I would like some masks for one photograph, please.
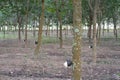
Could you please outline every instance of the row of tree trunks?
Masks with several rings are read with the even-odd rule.
[[[93,0],[88,0],[89,6],[90,6],[90,10],[89,19],[93,22],[91,23],[89,22],[88,34],[89,42],[91,42],[90,39],[91,41],[91,36],[92,30],[91,25],[93,25],[93,38],[92,36],[93,40],[93,62],[96,63],[96,58],[97,54],[96,51],[96,47],[97,43],[100,43],[101,33],[101,25],[102,15],[100,5],[100,0],[96,0],[92,1]],[[114,30],[113,30],[116,41],[117,40],[118,34],[117,35],[116,21],[116,16],[113,16],[113,18]],[[102,33],[104,37],[104,33],[105,29],[104,30],[105,26],[105,22],[103,21],[102,25],[103,23],[103,33]],[[109,32],[110,28],[109,30],[110,27],[108,23],[107,28],[107,32]],[[96,27],[96,25],[98,22],[98,27]],[[94,5],[91,4],[95,3],[94,4]],[[92,16],[90,15],[93,14]]]
[[[63,8],[64,1],[63,3],[62,1],[62,6],[61,4],[59,8],[57,7],[58,1],[59,0],[57,0],[55,4],[56,6],[56,14],[58,18],[58,22],[57,25],[59,23],[60,30],[59,31],[59,35],[60,47],[61,49],[63,47],[63,43],[62,30],[62,21],[61,8],[60,10],[61,6]],[[58,35],[58,26],[57,28],[57,37]]]

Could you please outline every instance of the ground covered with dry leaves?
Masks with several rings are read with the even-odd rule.
[[[40,52],[38,56],[37,57],[33,54],[35,46],[34,41],[30,40],[29,39],[28,47],[26,48],[24,48],[24,41],[19,42],[19,41],[15,39],[13,40],[10,39],[6,40],[0,40],[0,80],[71,80],[72,74],[72,67],[68,68],[64,68],[63,64],[66,59],[71,59],[72,57],[72,53],[71,49],[72,47],[70,39],[65,40],[64,43],[63,47],[61,50],[59,47],[59,43],[55,43],[43,44]],[[97,61],[96,65],[92,64],[92,49],[88,48],[89,44],[87,39],[83,40],[82,51],[81,57],[82,59],[82,72],[83,80],[120,80],[120,42],[113,39],[106,40],[102,40],[100,45],[97,46]]]

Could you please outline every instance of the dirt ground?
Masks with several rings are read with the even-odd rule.
[[[72,57],[72,53],[71,49],[72,47],[70,43],[69,45],[70,40],[71,39],[68,39],[69,41],[65,40],[64,44],[62,49],[59,48],[59,44],[55,43],[56,44],[51,43],[47,44],[43,44],[39,55],[37,57],[33,54],[35,46],[34,41],[30,40],[27,48],[24,48],[24,43],[23,41],[19,42],[18,40],[13,40],[7,39],[9,40],[0,40],[0,80],[71,80],[72,74],[72,67],[68,68],[64,68],[63,64],[66,59],[71,59]],[[81,57],[82,59],[82,74],[83,80],[120,80],[120,42],[113,39],[112,39],[105,41],[101,41],[101,44],[97,46],[97,61],[96,65],[92,64],[92,49],[91,49],[87,46],[89,46],[88,40],[83,40],[82,51]]]

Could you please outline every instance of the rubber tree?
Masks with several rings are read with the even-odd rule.
[[[56,16],[58,17],[58,14],[59,14],[58,10],[58,6],[57,3],[58,5],[58,0],[55,0],[54,3],[54,4],[56,8],[55,7],[56,12]],[[57,29],[57,33],[56,31],[57,38],[59,36],[58,29],[58,25],[59,21],[58,23],[58,18],[57,19],[57,23],[56,21],[57,25],[56,23]]]
[[[82,32],[82,13],[81,4],[81,0],[73,0],[73,32],[74,38],[73,49],[72,53],[73,51],[73,80],[82,80],[81,69],[81,44],[82,34],[81,36]]]
[[[93,6],[92,6],[94,3],[93,3],[93,0],[87,0],[87,3],[88,3],[87,9],[88,8],[88,14],[89,16],[88,16],[87,22],[88,22],[88,34],[87,34],[89,39],[89,42],[93,42],[91,41],[92,40],[92,25],[93,25]],[[88,6],[89,6],[89,7]],[[86,9],[85,9],[86,10]]]
[[[96,30],[97,16],[98,3],[98,1],[100,0],[95,0],[95,4],[93,8],[94,8],[93,13],[93,62],[96,63],[96,56],[97,58],[96,47],[97,43],[96,34],[97,31]]]
[[[61,6],[62,8],[64,4],[63,0],[62,3],[61,0],[59,2],[61,3],[58,10],[57,13],[58,21],[60,25],[60,27],[59,25],[60,29],[59,32],[60,30],[59,35],[60,47],[61,49],[63,46],[63,41],[62,28],[62,14],[61,16],[62,11]]]
[[[27,0],[26,13],[26,20],[25,33],[25,47],[27,47],[27,42],[28,44],[27,39],[27,32],[28,24],[28,20],[29,8],[29,0]]]
[[[37,55],[38,55],[41,44],[42,38],[42,30],[44,23],[44,11],[45,7],[44,0],[42,0],[42,10],[40,18],[39,25],[38,38],[38,43],[35,49],[34,54]]]

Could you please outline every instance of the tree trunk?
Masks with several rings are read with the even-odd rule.
[[[58,18],[59,14],[58,16],[59,13],[58,11],[58,7],[57,3],[58,5],[58,0],[56,0],[54,3],[54,4],[56,8],[56,15],[57,17]],[[59,37],[59,30],[58,29],[59,23],[57,19],[57,25],[56,23],[57,29],[56,36]]]
[[[49,27],[50,23],[50,19],[48,19],[47,23],[46,21],[47,25],[46,35],[47,37],[49,33],[50,35],[49,30],[50,25]]]
[[[22,34],[24,34],[24,26],[21,27]]]
[[[111,32],[109,30],[109,23],[107,23],[107,33]]]
[[[89,42],[91,42],[91,39],[92,35],[91,37],[92,26],[93,22],[92,24],[93,19],[92,12],[90,9],[89,19],[89,23],[88,30],[88,34]]]
[[[1,28],[2,26],[0,24],[0,31],[1,33]]]
[[[20,25],[17,27],[19,28],[18,31],[18,38],[20,42],[21,39],[21,32]]]
[[[73,50],[73,80],[82,80],[81,69],[81,45],[82,31],[82,20],[81,22],[82,18],[82,13],[81,2],[83,1],[79,0],[73,0],[73,33],[74,37]]]
[[[117,35],[118,37],[117,33],[116,22],[116,18],[113,18],[114,30],[115,39],[117,40]]]
[[[44,11],[45,7],[44,4],[44,0],[42,0],[42,12],[40,18],[39,25],[38,38],[38,43],[35,49],[34,54],[37,55],[38,55],[41,44],[42,38],[42,30],[44,23]]]
[[[25,47],[27,47],[27,42],[28,44],[27,37],[27,29],[28,25],[27,27],[28,23],[28,16],[29,10],[28,12],[29,8],[29,0],[27,0],[27,4],[26,15],[26,20],[25,33]]]
[[[67,24],[66,35],[68,35],[69,31],[69,27],[68,29],[69,26]]]
[[[114,30],[115,38],[117,41],[117,31],[116,24],[114,24]]]
[[[98,45],[100,43],[101,33],[101,26],[99,21],[98,26]]]
[[[17,16],[18,20],[17,23],[18,21],[18,38],[20,42],[21,39],[21,23],[22,21],[21,16]]]
[[[97,57],[96,49],[96,45],[97,41],[96,38],[96,28],[97,16],[97,12],[98,2],[99,1],[95,0],[95,4],[93,14],[93,62],[96,63],[96,55]]]
[[[25,42],[25,47],[27,47],[27,30],[28,18],[28,13],[26,16],[26,21],[25,32],[25,40],[24,38]]]
[[[33,25],[33,35],[34,39],[36,35],[35,31],[36,33],[35,25]]]
[[[34,15],[34,20],[33,31],[33,35],[35,39],[36,36],[36,25],[37,27],[36,17]]]
[[[60,40],[60,48],[64,47],[63,46],[63,42],[62,31],[62,19],[61,12],[60,8],[62,7],[63,9],[64,0],[62,4],[63,5],[60,5],[59,9],[57,5],[58,1],[58,0],[55,1],[56,10],[56,14],[58,18],[58,22],[60,25],[59,40]],[[58,27],[57,26],[57,31],[58,31]],[[57,38],[58,36],[58,32],[57,33]]]
[[[105,25],[104,20],[102,24],[103,24],[103,30],[102,33],[104,37],[104,31]]]
[[[58,30],[59,32],[58,27],[58,20],[56,25],[57,27],[56,35],[58,39],[58,36],[59,38],[58,33],[59,35]]]
[[[60,38],[59,36],[60,42],[60,47],[61,49],[63,45],[63,41],[62,32],[62,22],[60,14],[59,15],[60,28]]]
[[[58,10],[58,20],[60,24],[60,29],[59,36],[60,44],[60,48],[62,48],[63,44],[62,31],[62,22],[61,17],[60,10]]]
[[[91,28],[91,23],[88,28],[88,34],[89,42],[91,42],[91,33],[92,29]]]
[[[5,26],[3,26],[4,30],[3,31],[4,37],[3,37],[5,40],[6,34],[5,36],[6,32]]]

